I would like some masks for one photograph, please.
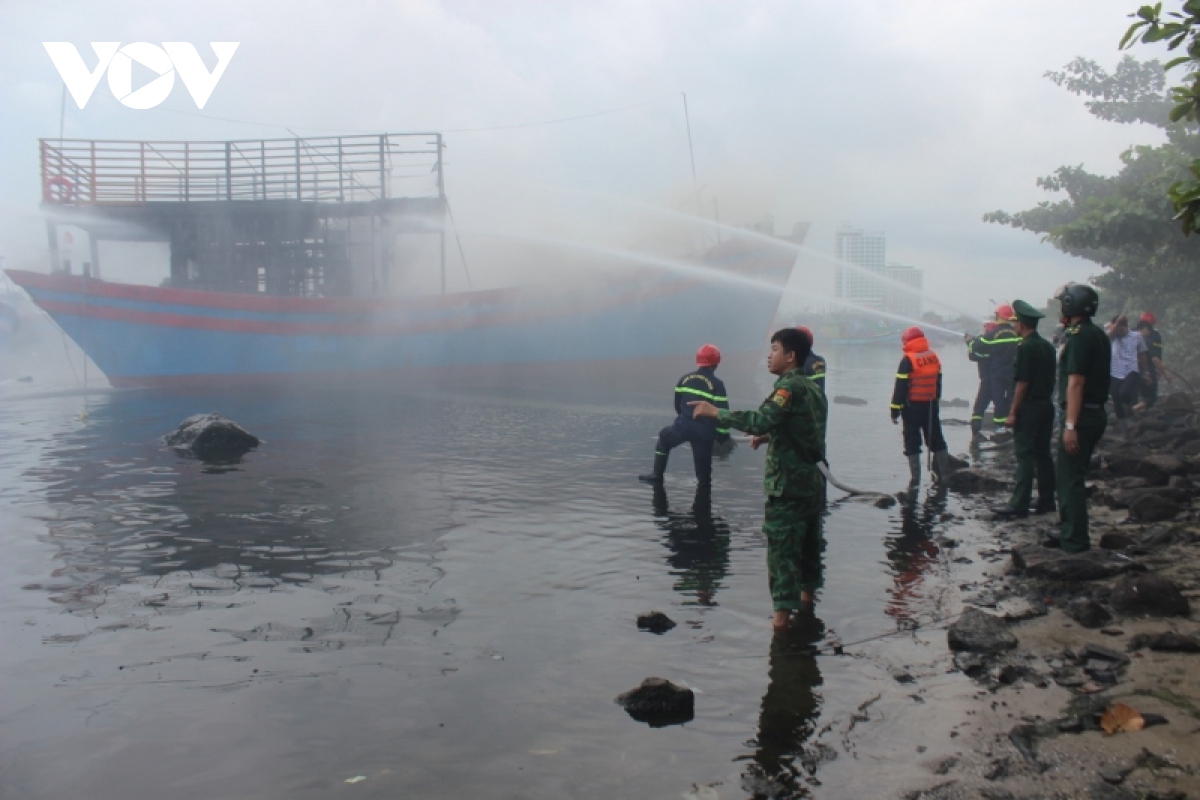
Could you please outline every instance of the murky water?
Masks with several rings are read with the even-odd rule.
[[[593,405],[465,396],[348,395],[334,389],[298,395],[122,393],[88,399],[88,420],[80,397],[5,400],[0,409],[0,681],[0,796],[29,798],[628,797],[878,797],[918,770],[913,761],[945,746],[946,731],[923,728],[940,717],[924,698],[965,686],[962,676],[944,674],[944,633],[925,629],[959,606],[958,586],[971,569],[937,541],[961,510],[957,498],[934,495],[885,511],[860,502],[835,502],[827,518],[826,582],[815,625],[790,637],[771,639],[762,524],[761,454],[742,446],[716,467],[712,507],[694,507],[690,454],[677,451],[662,495],[634,480],[649,464],[655,431],[670,420],[669,402]],[[848,483],[895,492],[907,478],[899,437],[886,412],[898,349],[832,351],[829,392],[868,398],[869,406],[831,405],[830,457],[835,471]],[[234,467],[211,468],[165,449],[157,438],[191,413],[220,410],[267,441]],[[695,720],[654,729],[627,716],[612,698],[654,674],[697,689]],[[974,370],[951,349],[947,396],[970,397]],[[634,616],[658,608],[681,624],[661,637],[636,630]],[[890,670],[916,664],[917,688],[893,681]],[[966,452],[967,429],[947,426],[952,452]],[[830,647],[892,632],[833,656]],[[732,397],[734,407],[754,406],[760,397]]]

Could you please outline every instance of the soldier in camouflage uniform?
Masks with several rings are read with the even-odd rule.
[[[763,529],[768,541],[768,577],[774,608],[773,626],[780,631],[790,626],[792,612],[813,606],[813,592],[822,585],[821,542],[821,514],[825,480],[817,465],[824,460],[827,403],[824,395],[802,369],[811,348],[808,338],[794,327],[778,331],[772,337],[767,369],[778,377],[771,394],[756,411],[729,412],[704,401],[691,402],[696,417],[713,417],[720,425],[753,434],[752,448],[769,441],[764,480],[767,499]]]

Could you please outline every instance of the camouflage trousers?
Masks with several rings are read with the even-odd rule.
[[[823,586],[822,555],[822,494],[819,490],[804,496],[767,497],[763,531],[767,539],[767,560],[769,587],[775,611],[783,611],[801,608],[801,592],[815,590]]]

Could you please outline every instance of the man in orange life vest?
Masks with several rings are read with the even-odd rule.
[[[911,479],[910,487],[919,485],[921,470],[921,444],[923,435],[925,444],[935,457],[935,472],[942,481],[950,472],[947,445],[943,437],[939,415],[939,403],[942,386],[942,375],[940,361],[936,353],[932,351],[922,330],[916,326],[904,330],[901,338],[905,354],[898,367],[890,410],[893,423],[903,418],[904,452],[908,459]]]

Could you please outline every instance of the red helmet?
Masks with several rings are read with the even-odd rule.
[[[1016,316],[1012,306],[1007,304],[1001,304],[996,307],[994,312],[996,317],[1001,320],[1010,321],[1014,320]]]
[[[920,327],[913,326],[908,328],[902,333],[901,340],[905,344],[918,338],[923,338],[925,335]]]
[[[993,321],[983,322],[983,329],[985,334],[992,333],[999,327],[998,323]]]
[[[696,362],[698,366],[707,367],[714,367],[720,364],[721,358],[720,350],[715,346],[711,344],[705,344],[696,352]]]
[[[801,325],[797,325],[796,329],[803,333],[807,338],[811,347],[814,343],[814,336],[812,331],[808,327]]]
[[[1141,316],[1139,319],[1139,323],[1147,323],[1151,325],[1156,325],[1157,321],[1156,315],[1152,312],[1146,311]]]

